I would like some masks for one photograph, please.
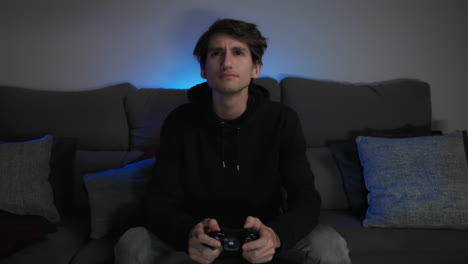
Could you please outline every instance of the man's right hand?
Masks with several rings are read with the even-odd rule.
[[[213,262],[220,254],[222,249],[221,246],[221,242],[207,235],[207,230],[221,230],[216,220],[207,218],[195,225],[192,229],[189,236],[188,247],[188,252],[191,259],[197,262],[204,264],[209,264]],[[214,247],[215,249],[209,248]]]

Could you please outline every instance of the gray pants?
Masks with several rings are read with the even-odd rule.
[[[144,227],[134,227],[125,232],[115,246],[114,250],[115,254],[115,264],[162,264],[195,263],[191,260],[186,252],[177,252],[166,245],[159,239]],[[288,263],[307,264],[311,263],[324,264],[347,264],[351,263],[348,253],[349,251],[346,241],[332,228],[326,225],[319,225],[294,247],[278,257],[271,263]],[[235,261],[227,259],[219,259],[213,263],[248,263],[240,259],[235,259]]]

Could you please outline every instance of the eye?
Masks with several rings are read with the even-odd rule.
[[[241,56],[245,54],[244,53],[242,50],[235,50],[234,49],[233,54],[237,56]]]
[[[218,57],[222,55],[223,53],[223,51],[222,50],[214,49],[216,50],[212,50],[209,55],[211,57]]]

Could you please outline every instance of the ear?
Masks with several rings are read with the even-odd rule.
[[[200,67],[200,75],[203,79],[207,79],[206,76],[204,68],[201,66]]]
[[[263,66],[262,63],[258,62],[257,62],[253,64],[252,71],[252,78],[256,78],[260,76],[262,67]]]

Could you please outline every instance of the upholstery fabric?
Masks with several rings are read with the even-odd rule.
[[[308,147],[320,147],[327,146],[329,142],[344,140],[349,140],[352,131],[361,131],[366,128],[383,129],[391,129],[410,124],[414,126],[422,126],[431,127],[432,117],[430,94],[430,88],[428,83],[411,79],[399,79],[381,82],[360,84],[307,79],[294,77],[286,77],[281,82],[282,103],[292,107],[298,114],[302,124],[306,141]]]
[[[447,135],[395,139],[366,137],[360,137],[356,139],[360,159],[364,169],[364,176],[366,185],[369,192],[368,198],[369,206],[363,225],[367,227],[391,227],[468,229],[468,166],[461,132],[457,131]]]
[[[19,215],[13,214],[0,210],[0,259],[11,254],[35,241],[42,239],[47,234],[56,231],[55,225],[44,218],[45,217],[34,215]]]
[[[110,264],[114,263],[114,246],[117,242],[120,237],[120,234],[111,234],[98,239],[92,239],[82,247],[81,247],[79,251],[69,263],[72,264],[88,264],[93,263],[106,264]]]
[[[89,228],[88,224],[89,219],[73,216],[65,216],[60,223],[56,225],[58,231],[49,234],[43,239],[33,242],[26,247],[0,261],[1,264],[45,263],[50,264],[60,264],[69,263],[72,258],[84,244],[88,242]]]
[[[49,181],[53,190],[54,202],[61,216],[70,212],[71,212],[71,206],[73,187],[73,176],[74,162],[76,150],[76,139],[54,139],[50,159],[50,170]]]
[[[77,150],[75,156],[75,160],[73,178],[73,189],[72,196],[73,204],[72,203],[73,213],[76,213],[80,215],[89,214],[89,203],[83,178],[86,173],[89,173],[103,171],[111,169],[117,169],[121,167],[123,162],[126,158],[128,153],[127,151],[99,151]]]
[[[32,141],[0,144],[0,209],[16,214],[23,215],[37,215],[42,216],[52,222],[57,222],[61,219],[54,204],[52,188],[48,180],[50,171],[49,165],[53,139],[51,135],[47,135],[42,138]]]
[[[141,211],[142,199],[145,193],[147,184],[152,175],[152,167],[156,158],[153,158],[129,164],[122,168],[100,172],[86,174],[84,178],[90,203],[91,219],[91,238],[100,238],[115,231],[123,231],[135,225],[141,221]]]
[[[321,223],[326,224],[331,226],[347,240],[350,251],[350,256],[353,263],[380,263],[401,263],[405,264],[428,263],[465,263],[468,250],[468,230],[417,229],[409,228],[364,228],[362,227],[360,218],[348,212],[341,210],[325,210],[321,212]]]
[[[387,94],[372,96],[372,86],[358,85],[359,89],[352,85],[316,80],[304,80],[304,86],[297,85],[299,80],[292,81],[286,80],[281,84],[281,97],[295,109],[301,110],[300,115],[309,146],[316,140],[319,146],[328,146],[328,141],[350,140],[350,130],[359,131],[366,127],[378,128],[373,123],[378,122],[382,129],[398,127],[403,124],[429,120],[424,124],[430,124],[430,108],[429,89],[415,89],[410,85],[395,92],[401,93],[394,102],[408,101],[401,111],[399,103],[393,104],[385,99]],[[376,263],[384,264],[391,263],[407,264],[420,263],[430,264],[449,263],[466,263],[468,248],[468,235],[466,230],[413,229],[401,228],[363,228],[360,219],[346,210],[335,211],[331,214],[326,210],[321,212],[321,222],[332,226],[347,240],[352,261],[359,264]],[[57,224],[57,232],[48,234],[47,238],[32,244],[13,255],[1,260],[1,264],[38,263],[60,264],[67,263],[112,263],[112,249],[115,242],[107,236],[100,239],[89,239],[90,223],[89,214],[81,218],[66,218]],[[94,150],[79,149],[76,155],[75,171],[72,194],[75,199],[70,208],[79,208],[80,212],[89,213],[87,193],[83,181],[83,174],[117,168],[123,163],[130,163],[144,152],[136,153],[127,159],[126,150],[101,149],[93,148]],[[25,123],[19,125],[27,138],[34,138],[29,135],[38,125],[36,120],[37,116],[27,112],[32,111],[44,112],[44,108],[56,108],[55,104],[61,104],[61,111],[70,111],[69,107],[58,102],[49,100],[42,102],[27,98],[36,94],[26,94],[18,99],[37,102],[32,109],[24,110],[30,105],[20,101],[23,110],[12,116],[4,104],[9,104],[10,92],[17,93],[12,89],[0,87],[0,119],[3,126],[8,118],[15,118],[14,122],[8,119],[8,124]],[[45,129],[60,127],[56,130],[65,130],[69,125],[58,118],[57,122],[46,119],[47,125],[41,127]],[[375,110],[374,106],[382,100],[386,102],[387,114],[383,116],[381,112]],[[401,112],[408,114],[411,121],[398,121],[402,116]],[[96,137],[92,129],[81,127],[88,133],[87,137]],[[85,112],[79,119],[94,118]],[[6,131],[15,132],[2,126],[0,130],[0,134]],[[314,112],[303,111],[309,107],[313,108]],[[331,91],[326,90],[328,86],[334,86]],[[342,93],[339,89],[352,89]],[[366,93],[369,97],[361,94],[364,89]],[[167,103],[162,101],[154,101],[159,104]],[[354,106],[352,100],[358,100]],[[390,112],[395,111],[395,118]],[[60,114],[55,113],[50,118]],[[73,137],[67,133],[66,137]],[[35,139],[43,134],[36,135]]]
[[[149,88],[138,89],[128,95],[125,105],[128,117],[130,128],[130,141],[131,149],[147,150],[159,144],[159,135],[161,126],[169,112],[187,101],[187,90],[183,89],[179,90],[175,89]],[[280,91],[279,84],[275,79],[267,77],[254,79],[254,82],[265,87],[270,93],[270,99],[276,101],[280,101]]]
[[[268,77],[262,77],[254,79],[254,83],[255,83],[262,86],[268,90],[270,94],[270,100],[280,102],[281,100],[281,91],[279,83],[274,78]]]
[[[107,150],[124,150],[128,149],[129,136],[127,119],[124,107],[125,96],[135,88],[130,83],[123,83],[94,90],[69,92],[36,90],[14,87],[0,87],[0,119],[3,123],[0,127],[0,138],[7,140],[12,139],[27,140],[31,138],[37,138],[47,133],[51,134],[58,138],[76,138],[78,149]]]
[[[130,127],[130,144],[132,149],[146,150],[159,143],[159,135],[161,126],[169,112],[173,110],[183,102],[187,102],[186,94],[187,90],[163,89],[139,89],[129,95],[126,101],[126,110],[128,114],[128,118]]]
[[[360,216],[364,216],[368,208],[367,197],[368,192],[365,185],[362,166],[359,159],[356,143],[351,141],[347,141],[340,143],[335,143],[330,145],[330,149],[340,171],[343,182],[343,186],[351,209],[354,214]]]
[[[343,188],[343,184],[340,173],[332,156],[328,148],[308,148],[306,151],[306,155],[310,166],[315,178],[315,182],[316,186],[319,191],[322,202],[322,208],[327,209],[345,209],[349,208]]]
[[[340,171],[343,181],[344,188],[353,213],[359,216],[364,216],[368,207],[367,198],[368,192],[365,185],[362,166],[358,155],[355,137],[360,136],[366,136],[392,138],[398,138],[424,136],[431,135],[430,127],[417,127],[409,125],[404,126],[399,128],[382,130],[368,128],[360,132],[353,132],[353,140],[331,143],[329,147]]]

